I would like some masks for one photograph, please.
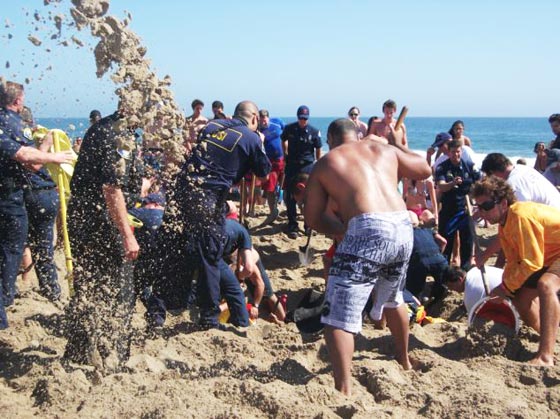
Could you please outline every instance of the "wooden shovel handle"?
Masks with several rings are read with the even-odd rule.
[[[405,106],[404,105],[398,117],[397,121],[395,125],[395,131],[396,131],[401,128],[401,127],[408,112],[408,108]]]

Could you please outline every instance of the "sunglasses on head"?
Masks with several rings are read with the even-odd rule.
[[[497,202],[493,200],[489,200],[478,204],[478,208],[483,210],[485,211],[489,211],[493,209],[496,206]]]

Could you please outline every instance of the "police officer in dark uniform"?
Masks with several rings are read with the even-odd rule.
[[[439,232],[448,242],[443,252],[449,262],[455,242],[456,231],[459,231],[460,241],[461,268],[468,272],[472,255],[474,238],[469,223],[469,216],[466,208],[469,191],[473,183],[480,179],[480,172],[474,168],[474,164],[462,159],[462,145],[458,140],[453,140],[448,143],[449,159],[440,164],[436,169],[435,176],[441,195],[441,209],[439,213]]]
[[[227,209],[226,199],[232,184],[240,181],[245,174],[251,171],[258,177],[265,177],[272,167],[265,154],[261,138],[256,132],[259,120],[257,105],[245,100],[237,105],[232,119],[211,120],[200,133],[192,152],[184,164],[175,181],[175,186],[168,191],[168,205],[157,239],[158,243],[157,250],[148,257],[149,267],[148,271],[154,290],[149,309],[157,316],[165,318],[165,308],[184,308],[193,271],[198,270],[200,274],[196,285],[198,301],[201,312],[200,327],[205,329],[219,327],[220,277],[219,262],[222,258],[225,237],[224,226]],[[251,272],[257,268],[248,260],[244,268]]]
[[[39,283],[41,295],[52,301],[59,301],[61,292],[54,257],[54,231],[56,218],[58,214],[60,201],[56,185],[46,168],[39,165],[32,165],[27,175],[29,181],[27,186],[24,190],[25,205],[28,216],[29,228],[28,243],[34,260],[35,268]],[[39,150],[48,151],[52,145],[53,135],[49,133],[43,137],[39,146]],[[35,146],[33,139],[26,135],[28,146]],[[26,128],[24,132],[31,131]]]
[[[70,239],[74,260],[74,293],[67,310],[67,343],[65,356],[75,362],[95,364],[102,363],[101,367],[116,367],[128,358],[130,346],[130,325],[135,298],[134,294],[132,261],[138,256],[139,246],[129,225],[125,199],[129,169],[134,162],[126,158],[132,155],[135,145],[134,133],[128,128],[123,113],[118,112],[102,119],[88,129],[84,138],[78,161],[75,168],[71,184],[72,193],[68,209],[68,223]]]
[[[284,146],[284,154],[286,162],[285,177],[286,192],[284,198],[287,208],[288,221],[287,232],[289,237],[293,238],[297,238],[298,234],[297,213],[296,202],[292,195],[292,187],[294,178],[308,166],[312,165],[316,159],[318,160],[321,156],[321,150],[322,144],[320,131],[314,127],[308,124],[309,114],[309,108],[303,105],[298,108],[297,113],[298,121],[286,126],[281,136]]]
[[[27,172],[22,164],[67,163],[72,162],[72,153],[68,152],[56,153],[47,153],[32,147],[27,147],[23,135],[21,118],[19,114],[23,108],[25,96],[23,86],[18,83],[3,80],[0,84],[0,276],[1,280],[0,293],[0,329],[8,328],[8,322],[4,307],[13,304],[15,289],[15,282],[23,253],[24,245],[28,231],[28,223],[27,214],[24,203],[24,188],[27,184]]]

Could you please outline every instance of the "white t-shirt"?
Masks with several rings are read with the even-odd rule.
[[[512,188],[518,201],[531,201],[544,204],[555,207],[560,209],[560,192],[555,188],[553,184],[548,181],[537,171],[534,168],[523,165],[516,165],[509,174],[507,181]]]
[[[476,303],[486,296],[481,273],[477,267],[473,267],[467,274],[465,284],[464,301],[468,314]],[[502,279],[503,269],[492,267],[485,267],[485,277],[489,285],[490,291],[498,286],[502,283]]]

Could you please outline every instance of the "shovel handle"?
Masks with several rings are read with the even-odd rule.
[[[404,106],[403,107],[399,115],[394,128],[395,130],[396,131],[401,128],[401,127],[408,112],[408,107]]]
[[[467,212],[469,220],[469,224],[471,232],[477,253],[481,251],[481,248],[478,236],[476,233],[476,228],[473,216],[472,205],[470,201],[470,197],[468,195],[466,196]],[[486,276],[485,267],[483,264],[480,268],[481,275],[485,292],[488,297],[491,291]]]
[[[246,191],[246,183],[244,178],[242,178],[240,184],[240,212],[239,219],[241,224],[243,224],[245,216],[245,211]]]

